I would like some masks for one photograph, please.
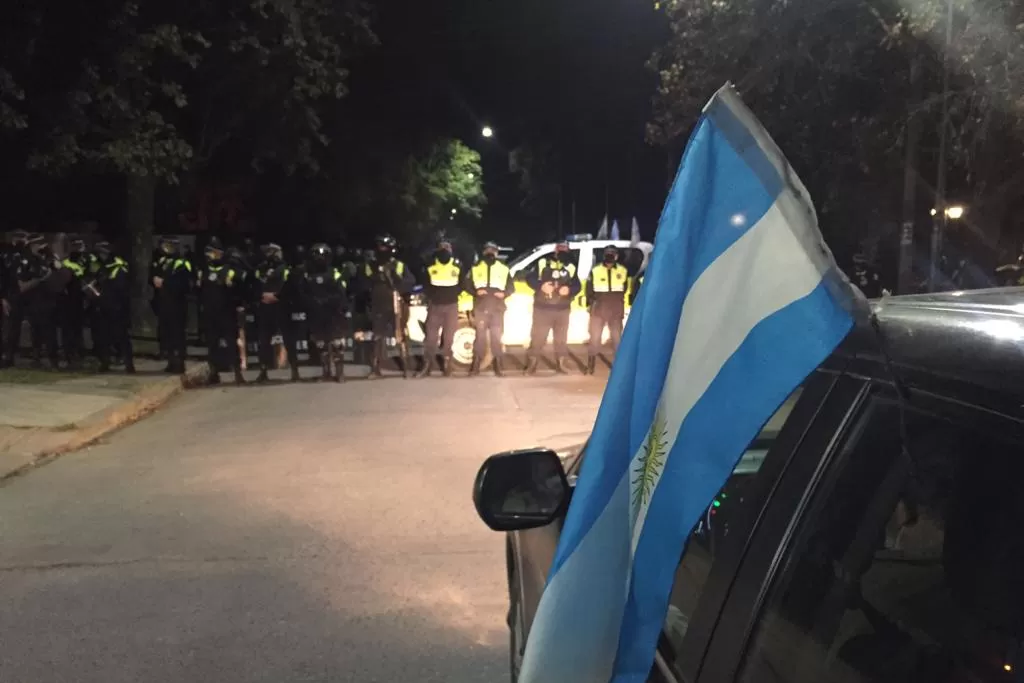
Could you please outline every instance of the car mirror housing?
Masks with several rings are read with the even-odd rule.
[[[568,504],[570,490],[560,458],[555,452],[547,449],[530,449],[502,453],[490,456],[481,466],[474,485],[473,500],[479,516],[487,526],[496,531],[519,531],[548,525],[562,514]]]

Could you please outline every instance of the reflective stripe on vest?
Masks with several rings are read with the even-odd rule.
[[[592,286],[595,293],[606,293],[613,292],[618,293],[625,292],[627,288],[628,273],[626,268],[621,265],[616,265],[610,268],[602,264],[594,267],[591,276]]]
[[[66,259],[62,262],[63,266],[69,270],[75,275],[79,277],[82,277],[84,273],[84,268],[79,264],[69,259]]]
[[[475,289],[483,289],[490,288],[504,291],[506,287],[510,272],[509,268],[503,263],[498,261],[490,265],[482,260],[471,269],[473,284]]]
[[[548,262],[547,258],[541,258],[538,262],[538,276],[542,275],[545,267],[551,265],[553,270],[563,268],[567,270],[570,277],[575,277],[576,273],[576,266],[571,263],[563,263],[559,261]],[[553,264],[557,264],[557,269]]]
[[[395,271],[397,275],[402,276],[404,272],[405,268],[405,264],[400,261],[395,261]],[[374,273],[374,266],[368,262],[365,266],[365,273],[367,277],[371,277]]]
[[[188,260],[182,259],[178,259],[174,261],[172,269],[172,273],[177,271],[180,268],[184,267],[188,272],[192,272],[192,264]]]
[[[429,281],[432,286],[441,287],[450,287],[459,285],[460,268],[451,261],[447,265],[436,261],[428,268]]]

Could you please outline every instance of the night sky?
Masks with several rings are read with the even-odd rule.
[[[667,36],[664,21],[649,0],[386,0],[377,4],[375,28],[381,44],[353,67],[349,106],[362,117],[388,121],[396,137],[425,133],[460,137],[483,154],[486,191],[491,201],[483,217],[485,228],[508,233],[521,218],[514,178],[508,172],[508,151],[531,139],[551,143],[563,158],[565,231],[570,230],[572,196],[577,200],[577,232],[595,232],[605,211],[606,172],[611,216],[620,220],[627,234],[630,217],[637,215],[645,237],[651,237],[666,190],[666,151],[646,145],[642,136],[656,85],[655,75],[644,67],[652,49]],[[550,210],[531,231],[553,232],[557,226],[557,208]],[[478,132],[485,123],[494,127],[497,138],[484,141]]]

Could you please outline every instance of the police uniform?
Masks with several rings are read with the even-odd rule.
[[[586,286],[586,300],[590,310],[588,356],[587,372],[591,374],[595,371],[596,359],[602,349],[602,338],[605,327],[609,329],[611,346],[614,353],[620,343],[625,312],[625,300],[629,286],[629,275],[626,267],[616,262],[605,261],[595,266],[592,270]]]
[[[94,279],[87,291],[94,294],[92,331],[95,352],[99,360],[101,372],[109,371],[113,355],[120,355],[124,361],[126,372],[134,373],[133,353],[130,332],[130,282],[128,265],[122,258],[114,256],[108,260],[100,259],[97,263]]]
[[[62,267],[68,270],[67,283],[58,296],[57,313],[60,329],[61,345],[69,367],[78,366],[82,360],[83,342],[83,332],[85,320],[85,299],[83,284],[86,273],[87,260],[80,242],[74,246],[66,258],[62,262]]]
[[[435,364],[440,344],[443,338],[444,374],[449,377],[452,373],[452,342],[459,323],[458,299],[462,291],[461,280],[462,274],[460,265],[452,256],[451,252],[442,249],[437,254],[433,263],[426,268],[427,280],[424,290],[427,302],[427,315],[425,323],[424,364],[417,376],[422,377],[429,375]]]
[[[536,270],[530,273],[528,281],[535,292],[531,338],[526,371],[529,375],[536,371],[540,355],[550,332],[553,336],[557,372],[563,374],[568,371],[566,366],[568,351],[567,339],[571,305],[573,299],[579,294],[581,287],[574,264],[560,260],[556,257],[540,259]],[[544,291],[549,285],[551,289],[550,294]],[[561,288],[567,288],[567,293],[560,292]]]
[[[471,269],[464,285],[465,290],[474,295],[474,306],[473,310],[475,335],[473,364],[471,368],[471,374],[477,374],[489,342],[493,360],[495,373],[500,376],[503,374],[503,352],[502,341],[506,303],[506,299],[514,293],[515,289],[509,268],[495,257],[482,259]]]
[[[238,324],[237,309],[242,303],[241,283],[239,273],[220,259],[211,259],[208,253],[205,268],[199,271],[197,281],[202,309],[202,325],[207,345],[208,357],[212,368],[211,383],[219,383],[218,369],[223,366],[223,354],[227,353],[230,366],[234,373],[236,383],[245,383],[241,373],[240,354],[237,346],[238,338]]]
[[[160,278],[160,287],[156,288],[156,309],[158,313],[158,332],[160,336],[161,348],[169,363],[165,369],[169,373],[181,374],[185,372],[185,361],[187,350],[187,333],[188,299],[193,277],[193,270],[191,262],[179,254],[173,252],[162,255],[154,272],[154,278]]]
[[[393,256],[393,241],[386,243],[379,239],[379,248],[373,259],[364,265],[359,289],[366,293],[368,300],[371,329],[373,336],[373,355],[371,361],[371,372],[374,376],[381,377],[381,366],[385,352],[386,338],[395,337],[400,347],[403,366],[403,375],[407,377],[410,368],[408,346],[404,328],[407,320],[407,306],[405,298],[410,293],[415,281],[407,266]]]
[[[330,250],[324,246],[321,254],[314,246],[314,257],[306,274],[308,299],[307,309],[309,316],[310,336],[319,353],[324,378],[340,382],[344,381],[344,355],[343,340],[346,335],[345,316],[348,304],[347,287],[343,273],[329,261]]]
[[[15,261],[13,276],[10,327],[8,341],[8,357],[12,365],[20,350],[21,333],[24,320],[29,322],[31,333],[34,364],[40,364],[44,346],[52,367],[56,368],[58,364],[56,317],[57,288],[50,277],[53,272],[53,260],[45,258],[27,247]],[[44,239],[40,235],[30,239],[38,250]]]
[[[267,259],[256,268],[255,277],[259,285],[258,300],[256,310],[258,333],[260,372],[260,379],[265,381],[267,371],[274,366],[274,357],[273,336],[278,333],[282,337],[293,380],[299,380],[299,373],[296,343],[294,332],[295,327],[291,318],[293,307],[288,297],[292,269],[280,259]],[[273,295],[274,301],[264,301],[265,295]]]

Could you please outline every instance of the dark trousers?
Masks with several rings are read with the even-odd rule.
[[[559,309],[534,306],[530,346],[528,356],[536,356],[543,350],[549,333],[553,333],[553,343],[556,356],[563,356],[568,354],[567,338],[570,314],[570,308]]]
[[[208,359],[212,368],[218,371],[225,366],[233,370],[240,370],[241,366],[240,352],[237,344],[239,335],[238,322],[236,312],[232,309],[220,310],[203,307],[203,319],[201,328],[207,345]]]
[[[24,301],[15,300],[10,302],[10,314],[6,319],[7,327],[6,348],[8,360],[13,363],[19,353],[23,323],[26,317],[26,313]]]
[[[56,312],[56,302],[52,300],[44,301],[36,301],[31,304],[27,312],[30,326],[34,360],[40,360],[43,356],[43,346],[52,365],[56,366],[59,358]]]
[[[492,356],[496,359],[500,359],[502,355],[502,341],[504,322],[504,310],[480,310],[475,313],[474,327],[476,332],[474,346],[474,356],[478,361],[482,360],[489,341]]]
[[[439,348],[443,348],[443,355],[446,359],[452,356],[452,345],[454,334],[458,327],[458,321],[459,315],[458,304],[429,304],[425,325],[424,358],[431,361],[436,358]],[[443,337],[443,347],[440,345]]]
[[[620,301],[620,306],[595,304],[592,309],[589,324],[589,337],[588,352],[590,356],[596,356],[601,352],[603,331],[607,325],[610,333],[610,341],[613,353],[617,350],[621,340],[623,326],[624,306]]]
[[[70,364],[78,361],[82,358],[83,344],[84,312],[83,303],[80,299],[73,297],[66,297],[60,300],[57,313],[59,321],[61,344],[66,359]]]
[[[133,368],[133,352],[130,331],[130,318],[127,311],[97,309],[94,313],[92,324],[92,333],[95,353],[99,361],[101,369],[109,368],[112,357],[117,356],[123,360],[127,368]]]
[[[180,369],[184,364],[187,351],[187,299],[183,298],[179,301],[161,301],[159,306],[158,331],[160,339],[160,348],[167,358],[169,365]]]
[[[259,361],[262,369],[272,369],[275,365],[273,342],[274,334],[281,334],[290,366],[294,368],[298,366],[294,326],[291,319],[291,312],[282,303],[274,303],[270,304],[260,303],[257,310],[258,341],[259,345]]]

